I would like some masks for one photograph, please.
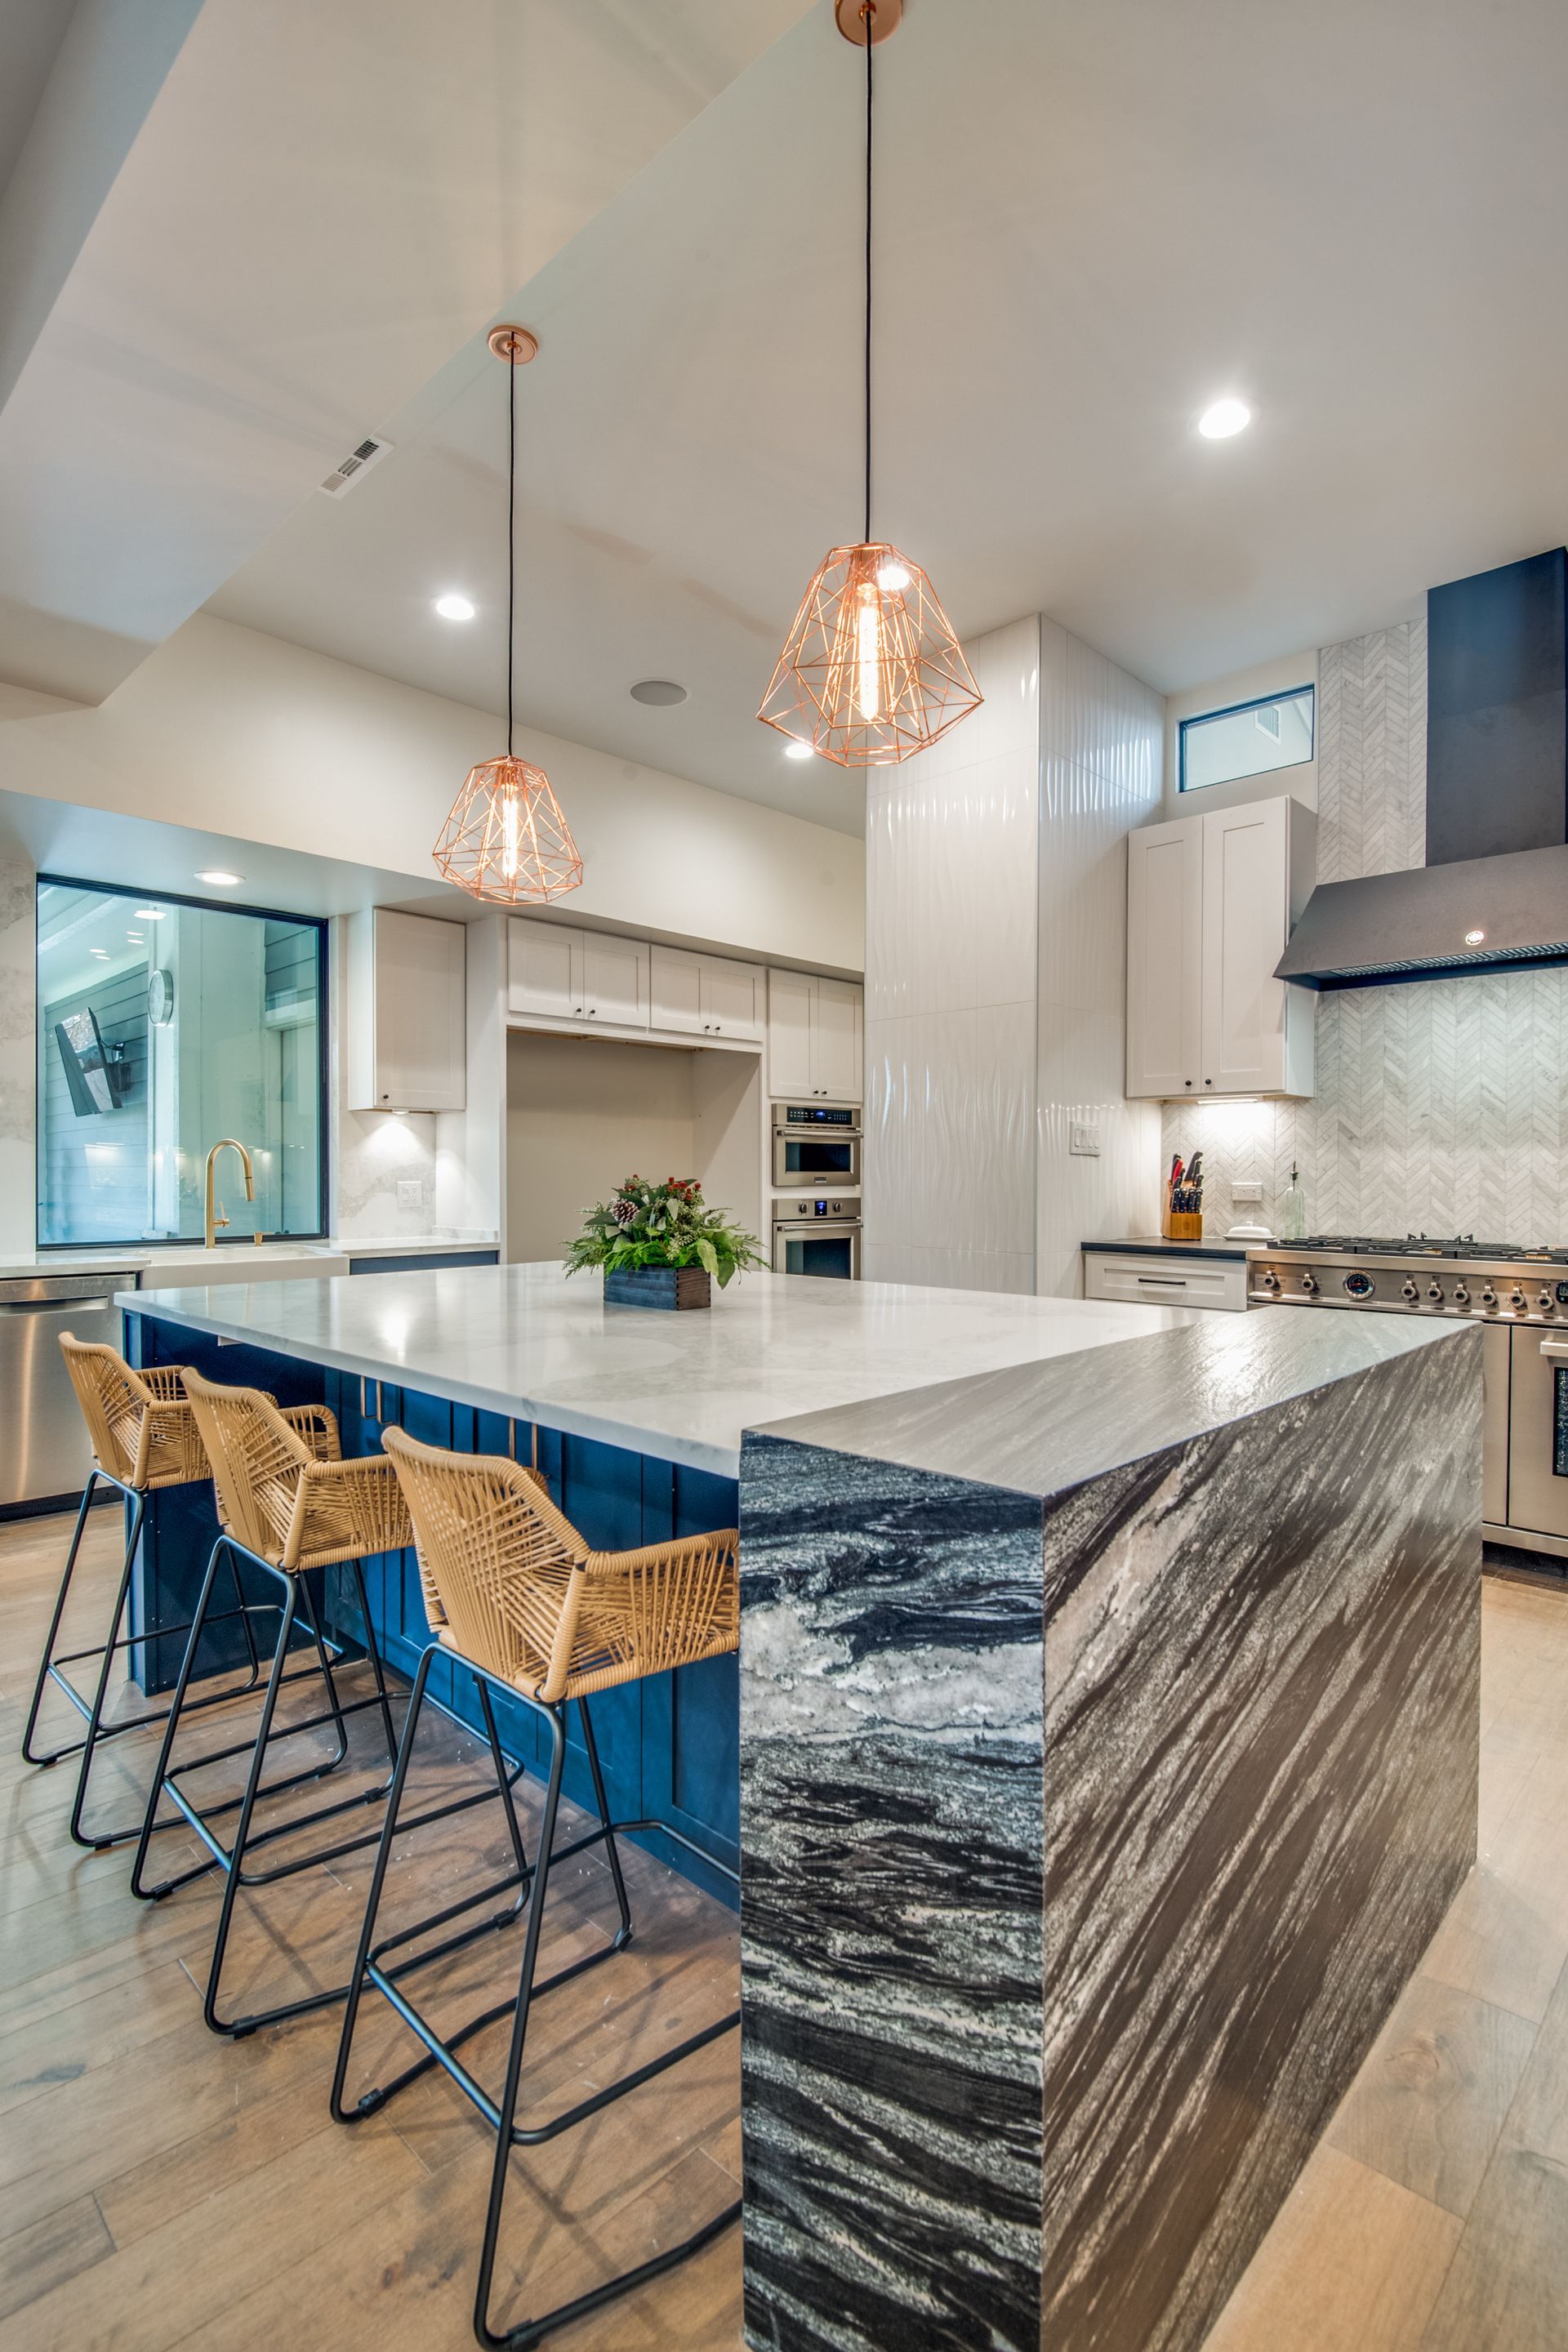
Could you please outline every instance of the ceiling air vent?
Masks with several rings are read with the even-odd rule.
[[[356,485],[365,473],[393,449],[394,444],[370,436],[357,446],[320,485],[321,492],[333,497],[341,497]]]

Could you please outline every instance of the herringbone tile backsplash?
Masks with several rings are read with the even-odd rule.
[[[1205,1151],[1207,1232],[1217,1235],[1244,1217],[1276,1224],[1293,1160],[1300,1166],[1310,1231],[1380,1234],[1472,1233],[1483,1240],[1568,1244],[1568,971],[1551,971],[1323,993],[1317,1005],[1317,1095],[1308,1102],[1168,1107],[1164,1122],[1164,1153]],[[1322,650],[1319,665],[1319,877],[1327,881],[1418,866],[1424,859],[1426,627],[1417,621]],[[1261,1181],[1262,1208],[1232,1206],[1233,1181]]]

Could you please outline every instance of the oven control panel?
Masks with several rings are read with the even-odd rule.
[[[1261,1253],[1248,1265],[1249,1304],[1304,1304],[1556,1326],[1568,1329],[1568,1281],[1552,1262],[1447,1259],[1426,1254],[1340,1257],[1329,1252],[1281,1250]]]

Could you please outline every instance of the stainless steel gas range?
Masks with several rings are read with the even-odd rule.
[[[1485,1326],[1484,1533],[1494,1541],[1568,1557],[1568,1249],[1477,1243],[1472,1236],[1430,1238],[1423,1234],[1400,1239],[1332,1235],[1258,1247],[1249,1254],[1248,1291],[1250,1304],[1322,1307],[1475,1320]]]

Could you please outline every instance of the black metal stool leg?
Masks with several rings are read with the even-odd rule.
[[[422,1654],[411,1694],[352,1974],[349,1980],[345,2011],[331,2095],[331,2113],[339,2123],[360,2120],[359,2111],[344,2108],[343,2095],[369,1957],[430,1666],[437,1652],[433,1644]],[[373,2104],[382,2104],[378,2094]]]
[[[72,1749],[61,1748],[44,1754],[35,1754],[31,1745],[68,1597],[90,1504],[100,1474],[96,1465],[88,1476],[79,1509],[68,1556],[44,1647],[43,1654],[20,1748],[25,1761],[46,1768]]]
[[[605,1842],[622,1924],[615,1943],[623,1949],[632,1941],[633,1930],[631,1915],[587,1698],[584,1696],[577,1701],[599,1817],[605,1832]]]
[[[244,1857],[289,1649],[289,1636],[295,1621],[297,1601],[304,1580],[289,1577],[288,1600],[281,1611],[279,1633],[243,1799],[230,1853],[204,2000],[204,2020],[213,2032],[239,2037],[255,2029],[252,2022],[244,2020],[226,2022],[217,2016],[217,1994],[236,1899],[238,1894]],[[341,1714],[336,1714],[340,1738],[346,1754],[346,1730]],[[336,1691],[331,1694],[336,1713]]]
[[[531,1885],[518,1992],[499,2116],[496,2147],[481,2251],[474,2311],[475,2336],[488,2352],[505,2352],[511,2339],[492,2330],[489,2317],[491,2288],[513,2139],[513,2131],[565,1756],[564,1708],[558,1706],[545,1710],[552,1730],[549,1773],[538,1845],[539,1859]]]
[[[84,1833],[81,1823],[92,1761],[99,1739],[103,1710],[121,1627],[124,1614],[136,1549],[145,1515],[146,1493],[138,1491],[132,1504],[120,1584],[105,1644],[84,1742],[68,1830],[73,1842],[90,1850],[119,1842],[113,1839],[95,1839]]]
[[[386,1739],[389,1759],[395,1768],[399,1747],[391,1712],[389,1696],[369,1605],[363,1570],[363,1561],[356,1558],[353,1565],[365,1636],[366,1653],[374,1674]]]
[[[477,1685],[499,1788],[503,1802],[509,1833],[520,1882],[526,1885],[530,1868],[521,1826],[517,1814],[511,1779],[508,1774],[488,1686],[481,1678]]]
[[[331,1661],[310,1590],[308,1576],[289,1576],[290,1616],[297,1597],[314,1643],[320,1669],[327,1690],[330,1708],[336,1726],[338,1750],[330,1769],[333,1769],[347,1759],[349,1748],[348,1732]]]
[[[156,1816],[168,1772],[169,1763],[194,1669],[216,1575],[219,1556],[226,1549],[226,1538],[220,1534],[210,1554],[187,1640],[175,1690],[164,1721],[164,1729],[131,1874],[131,1892],[141,1899],[152,1899],[154,1892],[142,1884],[149,1843],[157,1824]]]

